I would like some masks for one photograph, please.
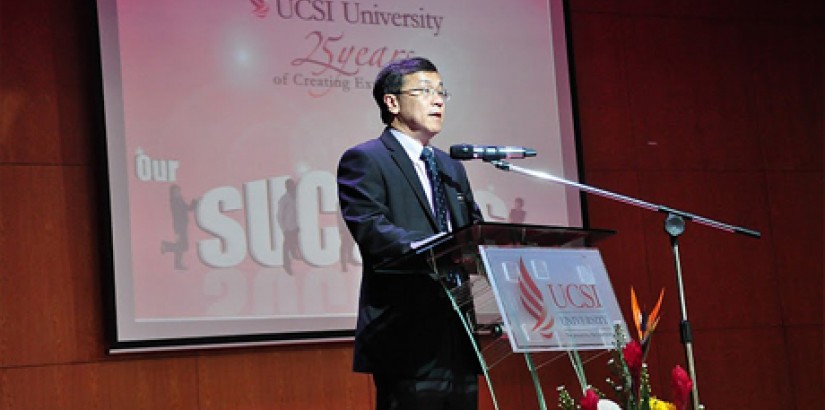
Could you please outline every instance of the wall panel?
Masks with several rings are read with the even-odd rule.
[[[751,134],[754,144],[761,147],[765,169],[774,170],[801,170],[822,172],[825,135],[825,55],[822,45],[825,41],[821,22],[808,24],[791,23],[785,24],[762,24],[753,26],[748,46],[752,48],[751,54],[753,71],[749,73],[755,81],[747,102],[754,106],[751,122]]]
[[[368,376],[351,372],[352,356],[349,344],[325,344],[263,349],[243,350],[230,353],[205,353],[200,356],[198,375],[200,390],[200,401],[202,409],[223,409],[230,403],[236,408],[265,408],[360,409],[369,408],[372,404],[372,379]]]
[[[570,28],[574,41],[572,45],[574,58],[572,62],[575,67],[575,94],[578,111],[578,118],[581,152],[589,172],[607,169],[630,169],[646,148],[644,141],[637,141],[631,133],[631,117],[628,96],[625,49],[624,43],[629,25],[626,18],[620,16],[584,14],[573,20]]]
[[[95,26],[96,19],[93,1],[67,2],[44,1],[22,2],[3,2],[0,17],[0,129],[0,163],[87,163],[91,155],[92,133],[96,126],[91,122],[99,118],[95,101],[99,88],[95,83],[99,77]]]
[[[100,292],[100,267],[98,263],[97,206],[91,201],[98,196],[93,193],[91,171],[88,167],[10,166],[0,166],[0,277],[0,352],[0,364],[17,366],[72,362],[100,357],[103,351],[102,318]]]
[[[792,387],[792,395],[785,397],[789,402],[793,400],[795,408],[804,409],[812,403],[818,403],[825,395],[825,372],[823,352],[823,326],[821,325],[793,326],[785,328],[785,350],[782,354],[784,359],[788,362],[790,371],[788,377]]]
[[[190,359],[168,359],[164,360],[142,360],[114,361],[107,363],[86,363],[20,367],[0,370],[2,399],[0,406],[4,409],[157,409],[197,409],[197,387],[194,369],[194,361]]]
[[[689,2],[646,0],[578,0],[569,2],[570,8],[577,12],[584,12],[629,15],[650,16],[664,16],[685,19],[710,19],[749,20],[756,19],[776,21],[803,21],[810,22],[822,19],[825,14],[825,6],[820,2],[803,0],[799,1],[779,2],[768,0],[730,0],[722,2],[713,0],[697,0]]]
[[[823,204],[825,181],[822,177],[822,173],[804,172],[785,173],[781,172],[768,173],[767,180],[771,229],[776,233],[770,239],[776,256],[775,263],[777,290],[780,294],[780,306],[783,321],[786,325],[823,324],[823,292],[823,273],[825,269],[823,262],[823,233],[825,226],[823,219]]]
[[[125,360],[109,360],[98,364],[102,396],[102,408],[115,409],[195,409],[200,407],[198,395],[199,383],[197,376],[197,359],[186,355],[180,357],[155,355]],[[75,397],[82,403],[84,396]]]

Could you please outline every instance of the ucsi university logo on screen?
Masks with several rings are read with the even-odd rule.
[[[271,42],[269,52],[285,57],[278,60],[289,64],[276,69],[271,78],[272,84],[278,87],[293,87],[306,89],[309,96],[317,98],[323,97],[334,91],[371,90],[373,73],[391,61],[416,56],[409,39],[423,33],[440,41],[444,37],[439,35],[444,27],[445,16],[428,10],[424,7],[401,4],[401,8],[389,8],[385,5],[352,1],[315,0],[250,0],[252,14],[261,21],[251,25]]]
[[[539,283],[529,271],[522,258],[519,258],[519,296],[522,306],[529,316],[535,320],[535,324],[531,327],[531,332],[537,334],[546,339],[552,339],[554,335],[553,327],[557,324],[556,315],[563,329],[577,327],[608,324],[602,315],[603,307],[595,284],[577,283],[553,283],[549,277]],[[599,313],[594,316],[587,315],[587,313]],[[546,292],[542,293],[542,287]]]
[[[257,17],[262,18],[269,17],[273,4],[276,12],[274,16],[284,20],[296,20],[308,22],[343,23],[353,25],[367,25],[406,29],[427,30],[434,36],[439,36],[445,16],[432,13],[421,6],[404,10],[394,9],[384,9],[375,2],[363,4],[357,1],[307,0],[250,0],[252,8],[251,13]]]

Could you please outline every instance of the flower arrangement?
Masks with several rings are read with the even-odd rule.
[[[564,410],[686,410],[689,401],[692,383],[686,371],[680,366],[675,366],[671,373],[671,402],[663,401],[652,395],[646,359],[650,346],[651,337],[659,322],[659,313],[665,290],[660,291],[658,302],[649,314],[642,311],[639,307],[635,292],[631,287],[631,308],[637,333],[637,340],[627,340],[621,326],[616,326],[615,337],[615,348],[611,353],[611,358],[608,362],[609,369],[616,379],[606,379],[613,391],[616,401],[609,400],[602,392],[591,386],[581,386],[585,393],[577,403],[563,385],[560,389],[559,407]],[[574,360],[574,366],[578,375],[584,375],[580,360]]]

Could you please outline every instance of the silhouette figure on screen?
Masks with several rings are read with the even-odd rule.
[[[526,219],[526,212],[523,208],[524,204],[523,198],[517,197],[514,202],[514,207],[510,211],[507,218],[501,216],[494,213],[492,205],[490,204],[487,205],[487,212],[490,219],[498,221],[505,221],[505,220],[509,223],[514,223],[518,224],[523,223]]]
[[[286,192],[278,202],[277,219],[283,233],[284,238],[283,249],[283,266],[285,271],[291,275],[293,274],[292,263],[292,259],[298,260],[302,259],[299,246],[299,228],[297,214],[296,191],[296,182],[291,178],[285,180]]]
[[[174,234],[176,238],[174,242],[170,241],[161,241],[161,253],[164,254],[171,251],[174,255],[174,268],[178,270],[185,270],[186,268],[183,263],[183,255],[189,248],[188,232],[189,220],[189,212],[193,210],[197,204],[197,200],[195,199],[188,203],[183,197],[181,193],[181,188],[174,183],[169,190],[170,207],[172,218]]]
[[[517,197],[514,202],[515,208],[511,209],[508,218],[508,222],[513,223],[523,223],[526,219],[526,212],[523,208],[524,204],[523,198]]]

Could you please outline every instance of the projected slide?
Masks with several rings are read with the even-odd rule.
[[[453,97],[446,107],[444,130],[433,142],[444,150],[457,143],[528,146],[539,154],[518,164],[575,180],[576,170],[561,1],[395,0],[370,1],[308,0],[178,0],[99,0],[112,218],[116,347],[150,347],[154,344],[244,342],[243,335],[255,341],[297,341],[345,338],[353,334],[360,276],[360,256],[339,217],[335,179],[336,162],[347,147],[378,136],[384,128],[371,94],[372,82],[382,66],[395,59],[421,55],[434,61]],[[486,220],[581,227],[579,196],[567,189],[504,172],[480,161],[465,164]]]

